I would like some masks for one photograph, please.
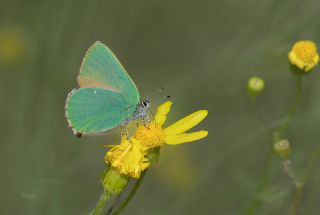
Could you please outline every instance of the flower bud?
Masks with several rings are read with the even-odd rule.
[[[291,152],[291,147],[289,141],[286,139],[283,139],[276,141],[273,146],[274,152],[280,156],[281,157],[285,158],[289,156]]]
[[[264,80],[262,78],[255,76],[251,77],[248,81],[247,88],[249,95],[253,97],[254,98],[262,92],[265,86]]]

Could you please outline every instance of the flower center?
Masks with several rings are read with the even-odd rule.
[[[292,50],[300,60],[301,60],[305,63],[313,63],[314,60],[318,54],[316,45],[311,41],[300,41],[295,44]]]
[[[140,125],[137,129],[135,134],[135,138],[139,140],[143,146],[147,146],[145,147],[150,148],[158,147],[163,145],[165,136],[164,131],[160,126],[154,123],[150,123],[149,125],[145,127],[146,126]]]

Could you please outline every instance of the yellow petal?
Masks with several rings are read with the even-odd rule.
[[[196,132],[188,133],[184,133],[182,134],[169,136],[165,137],[165,140],[166,144],[171,145],[175,145],[184,143],[189,142],[195,141],[203,138],[207,136],[208,134],[208,132],[206,131],[200,131]]]
[[[313,60],[314,64],[318,64],[319,62],[319,55],[316,55]]]
[[[199,123],[207,116],[208,112],[207,110],[200,110],[196,112],[195,112],[180,120],[170,126],[165,129],[164,130],[166,135],[177,135],[182,133],[190,129],[195,126]]]
[[[172,102],[168,101],[164,103],[159,106],[158,105],[157,111],[155,117],[155,121],[158,125],[162,126],[166,120],[166,116],[169,112],[172,104]]]
[[[129,176],[135,178],[139,178],[141,172],[149,166],[149,161],[145,157],[147,152],[143,148],[141,144],[137,139],[133,138],[129,140],[125,137],[123,137],[120,144],[115,146],[108,151],[106,155],[105,160],[114,168],[118,170],[121,174]]]
[[[288,56],[289,58],[289,62],[290,60],[291,64],[296,65],[298,68],[303,69],[304,67],[304,62],[297,57],[295,53],[291,51]]]

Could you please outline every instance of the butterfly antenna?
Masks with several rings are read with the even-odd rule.
[[[152,101],[153,96],[158,93],[160,93],[169,87],[165,86],[162,86],[164,87],[159,88],[153,92],[150,96],[146,97],[151,101]],[[170,96],[164,96],[161,98],[173,98]]]
[[[167,95],[165,96],[161,97],[164,99],[171,99],[173,97],[171,95]]]

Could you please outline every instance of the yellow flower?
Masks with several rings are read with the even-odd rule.
[[[304,41],[299,41],[295,43],[288,55],[289,60],[292,64],[305,71],[306,72],[310,71],[312,69],[318,64],[319,60],[319,56],[316,44],[312,41],[306,40]]]
[[[144,171],[150,164],[148,160],[145,156],[147,153],[146,151],[139,141],[132,137],[129,141],[126,137],[122,137],[120,145],[113,145],[111,149],[107,153],[105,157],[105,161],[111,165],[114,168],[118,170],[120,174],[128,176],[135,178],[139,178],[142,171]]]
[[[166,117],[170,110],[172,103],[168,101],[159,106],[156,113],[154,121],[149,124],[151,125],[145,126],[141,125],[138,127],[134,137],[141,142],[142,145],[149,149],[162,146],[164,144],[175,145],[193,141],[201,139],[208,135],[208,131],[202,131],[187,133],[183,133],[185,132],[198,124],[207,116],[208,112],[207,110],[200,110],[193,113],[189,115],[169,126],[165,128],[161,128],[166,120]]]
[[[129,141],[126,137],[122,137],[120,145],[112,145],[110,150],[106,153],[105,160],[107,163],[121,174],[129,177],[138,178],[143,171],[149,167],[151,161],[154,162],[152,156],[152,149],[162,146],[163,144],[176,145],[201,139],[207,136],[208,132],[206,131],[201,131],[189,133],[183,133],[186,131],[197,125],[199,123],[206,117],[208,113],[206,110],[202,110],[195,112],[166,128],[162,128],[162,126],[166,120],[166,115],[169,113],[172,102],[166,102],[159,106],[153,122],[146,126],[140,124],[134,136]]]
[[[9,64],[19,63],[25,53],[26,45],[26,38],[22,30],[17,28],[12,27],[8,28],[0,29],[0,63],[6,64],[11,65]]]

